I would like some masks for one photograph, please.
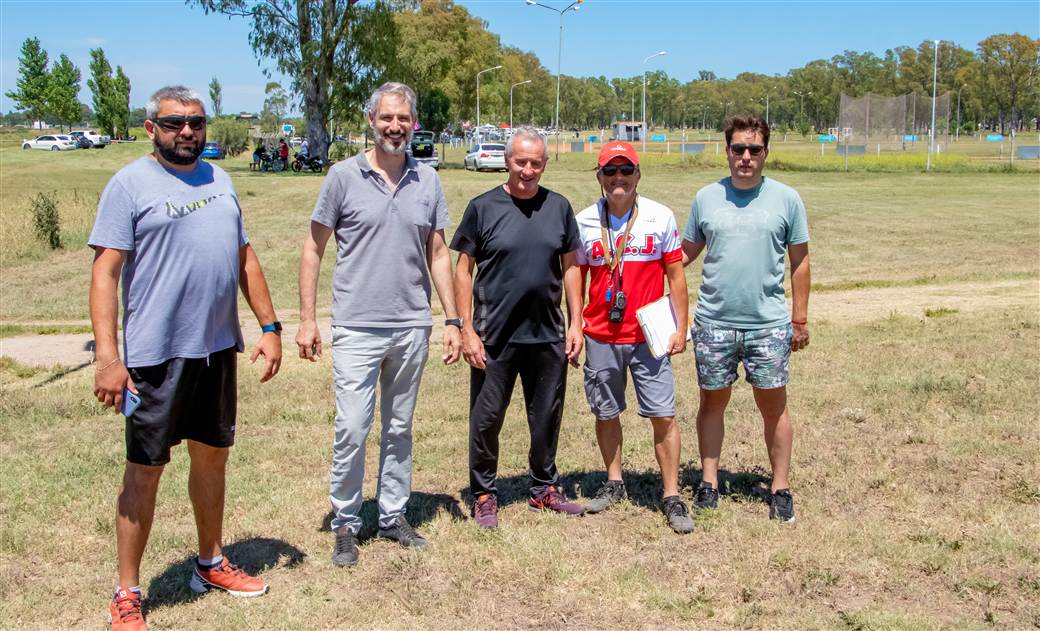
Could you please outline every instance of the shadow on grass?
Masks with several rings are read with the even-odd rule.
[[[448,513],[453,521],[466,520],[459,498],[445,493],[430,493],[419,491],[412,491],[405,515],[407,520],[412,526],[417,528],[430,521],[438,514],[442,512]],[[362,521],[362,526],[357,538],[362,541],[374,537],[378,528],[378,505],[376,499],[365,499],[362,504],[359,515]],[[330,510],[323,518],[319,532],[331,532],[331,525],[334,514]]]
[[[306,555],[296,547],[280,539],[261,537],[255,537],[234,542],[223,547],[224,555],[246,572],[255,576],[279,565],[294,567],[302,563]],[[152,580],[146,593],[145,607],[150,610],[177,605],[193,601],[202,596],[193,592],[188,585],[196,558],[192,556],[170,565],[162,574]]]

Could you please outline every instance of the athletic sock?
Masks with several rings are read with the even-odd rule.
[[[140,596],[142,593],[140,586],[134,586],[125,589],[128,591],[134,592]],[[114,592],[114,598],[116,594],[117,595],[122,588],[117,585]]]
[[[219,554],[211,559],[197,558],[197,564],[200,568],[205,569],[212,569],[220,565],[224,558],[222,554]]]

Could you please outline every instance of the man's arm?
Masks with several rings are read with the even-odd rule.
[[[705,242],[695,242],[682,239],[681,246],[683,253],[682,265],[685,267],[695,261],[705,247]]]
[[[316,294],[321,262],[326,245],[333,232],[332,228],[311,220],[309,231],[304,243],[301,257],[299,277],[300,322],[296,342],[299,348],[299,356],[312,362],[321,356],[321,338],[316,321]]]
[[[453,286],[450,253],[445,240],[443,230],[432,230],[428,238],[426,251],[428,264],[433,284],[436,290],[446,319],[458,318]],[[444,353],[441,360],[447,365],[454,363],[459,359],[462,348],[462,341],[461,330],[454,326],[445,326],[443,337]]]
[[[581,274],[580,267],[577,263],[577,250],[561,255],[564,287],[568,311],[568,326],[565,346],[567,357],[572,366],[578,367],[578,358],[584,344],[582,311],[584,306],[583,293],[583,280]]]
[[[464,360],[474,368],[482,369],[486,368],[484,346],[473,325],[472,316],[472,294],[474,259],[464,252],[460,252],[456,264],[454,276],[454,294],[459,316],[463,318],[464,322],[461,334],[462,342],[462,353]]]
[[[266,281],[258,258],[252,247],[248,243],[240,248],[240,287],[247,302],[261,326],[273,323],[277,318]],[[259,381],[263,383],[274,377],[279,372],[282,353],[280,332],[262,332],[250,356],[250,361],[255,363],[260,354],[264,356],[265,362]]]
[[[118,413],[121,409],[124,388],[136,394],[137,390],[126,368],[119,358],[117,335],[118,301],[117,292],[120,274],[127,252],[110,248],[96,247],[89,293],[89,307],[95,341],[96,368],[94,394],[104,406],[113,406]]]
[[[689,305],[687,284],[682,260],[676,260],[665,264],[665,273],[668,279],[670,301],[677,320],[677,331],[670,337],[668,349],[668,355],[681,353],[685,351],[688,326],[688,313]]]
[[[788,246],[791,269],[792,303],[792,324],[794,331],[792,342],[792,351],[798,351],[808,346],[810,337],[808,326],[808,305],[811,283],[810,263],[808,248],[808,242],[799,244],[793,244]]]

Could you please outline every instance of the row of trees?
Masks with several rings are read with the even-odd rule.
[[[120,66],[113,69],[101,48],[90,50],[90,77],[86,82],[93,93],[93,110],[80,102],[78,96],[81,86],[81,71],[62,53],[57,62],[49,68],[49,57],[37,38],[28,38],[22,44],[19,62],[19,78],[16,83],[16,89],[5,93],[25,115],[29,124],[51,118],[61,126],[94,120],[96,126],[113,137],[125,136],[132,121],[129,100],[131,85],[129,79]]]

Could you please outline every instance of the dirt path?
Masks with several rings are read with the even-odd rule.
[[[964,313],[1004,307],[1032,307],[1040,309],[1040,281],[1034,279],[991,282],[979,282],[888,288],[873,288],[844,291],[813,293],[810,304],[811,319],[852,322],[871,321],[896,313],[906,316],[923,317],[926,309],[954,309]],[[92,333],[18,336],[0,340],[0,356],[7,356],[24,365],[47,367],[59,365],[78,366],[91,360]],[[286,322],[283,334],[284,351],[287,356],[295,354],[294,341],[298,323]],[[259,334],[259,328],[252,322],[242,325],[247,347]],[[330,319],[318,321],[324,339],[329,335]],[[440,335],[435,331],[436,340]]]

